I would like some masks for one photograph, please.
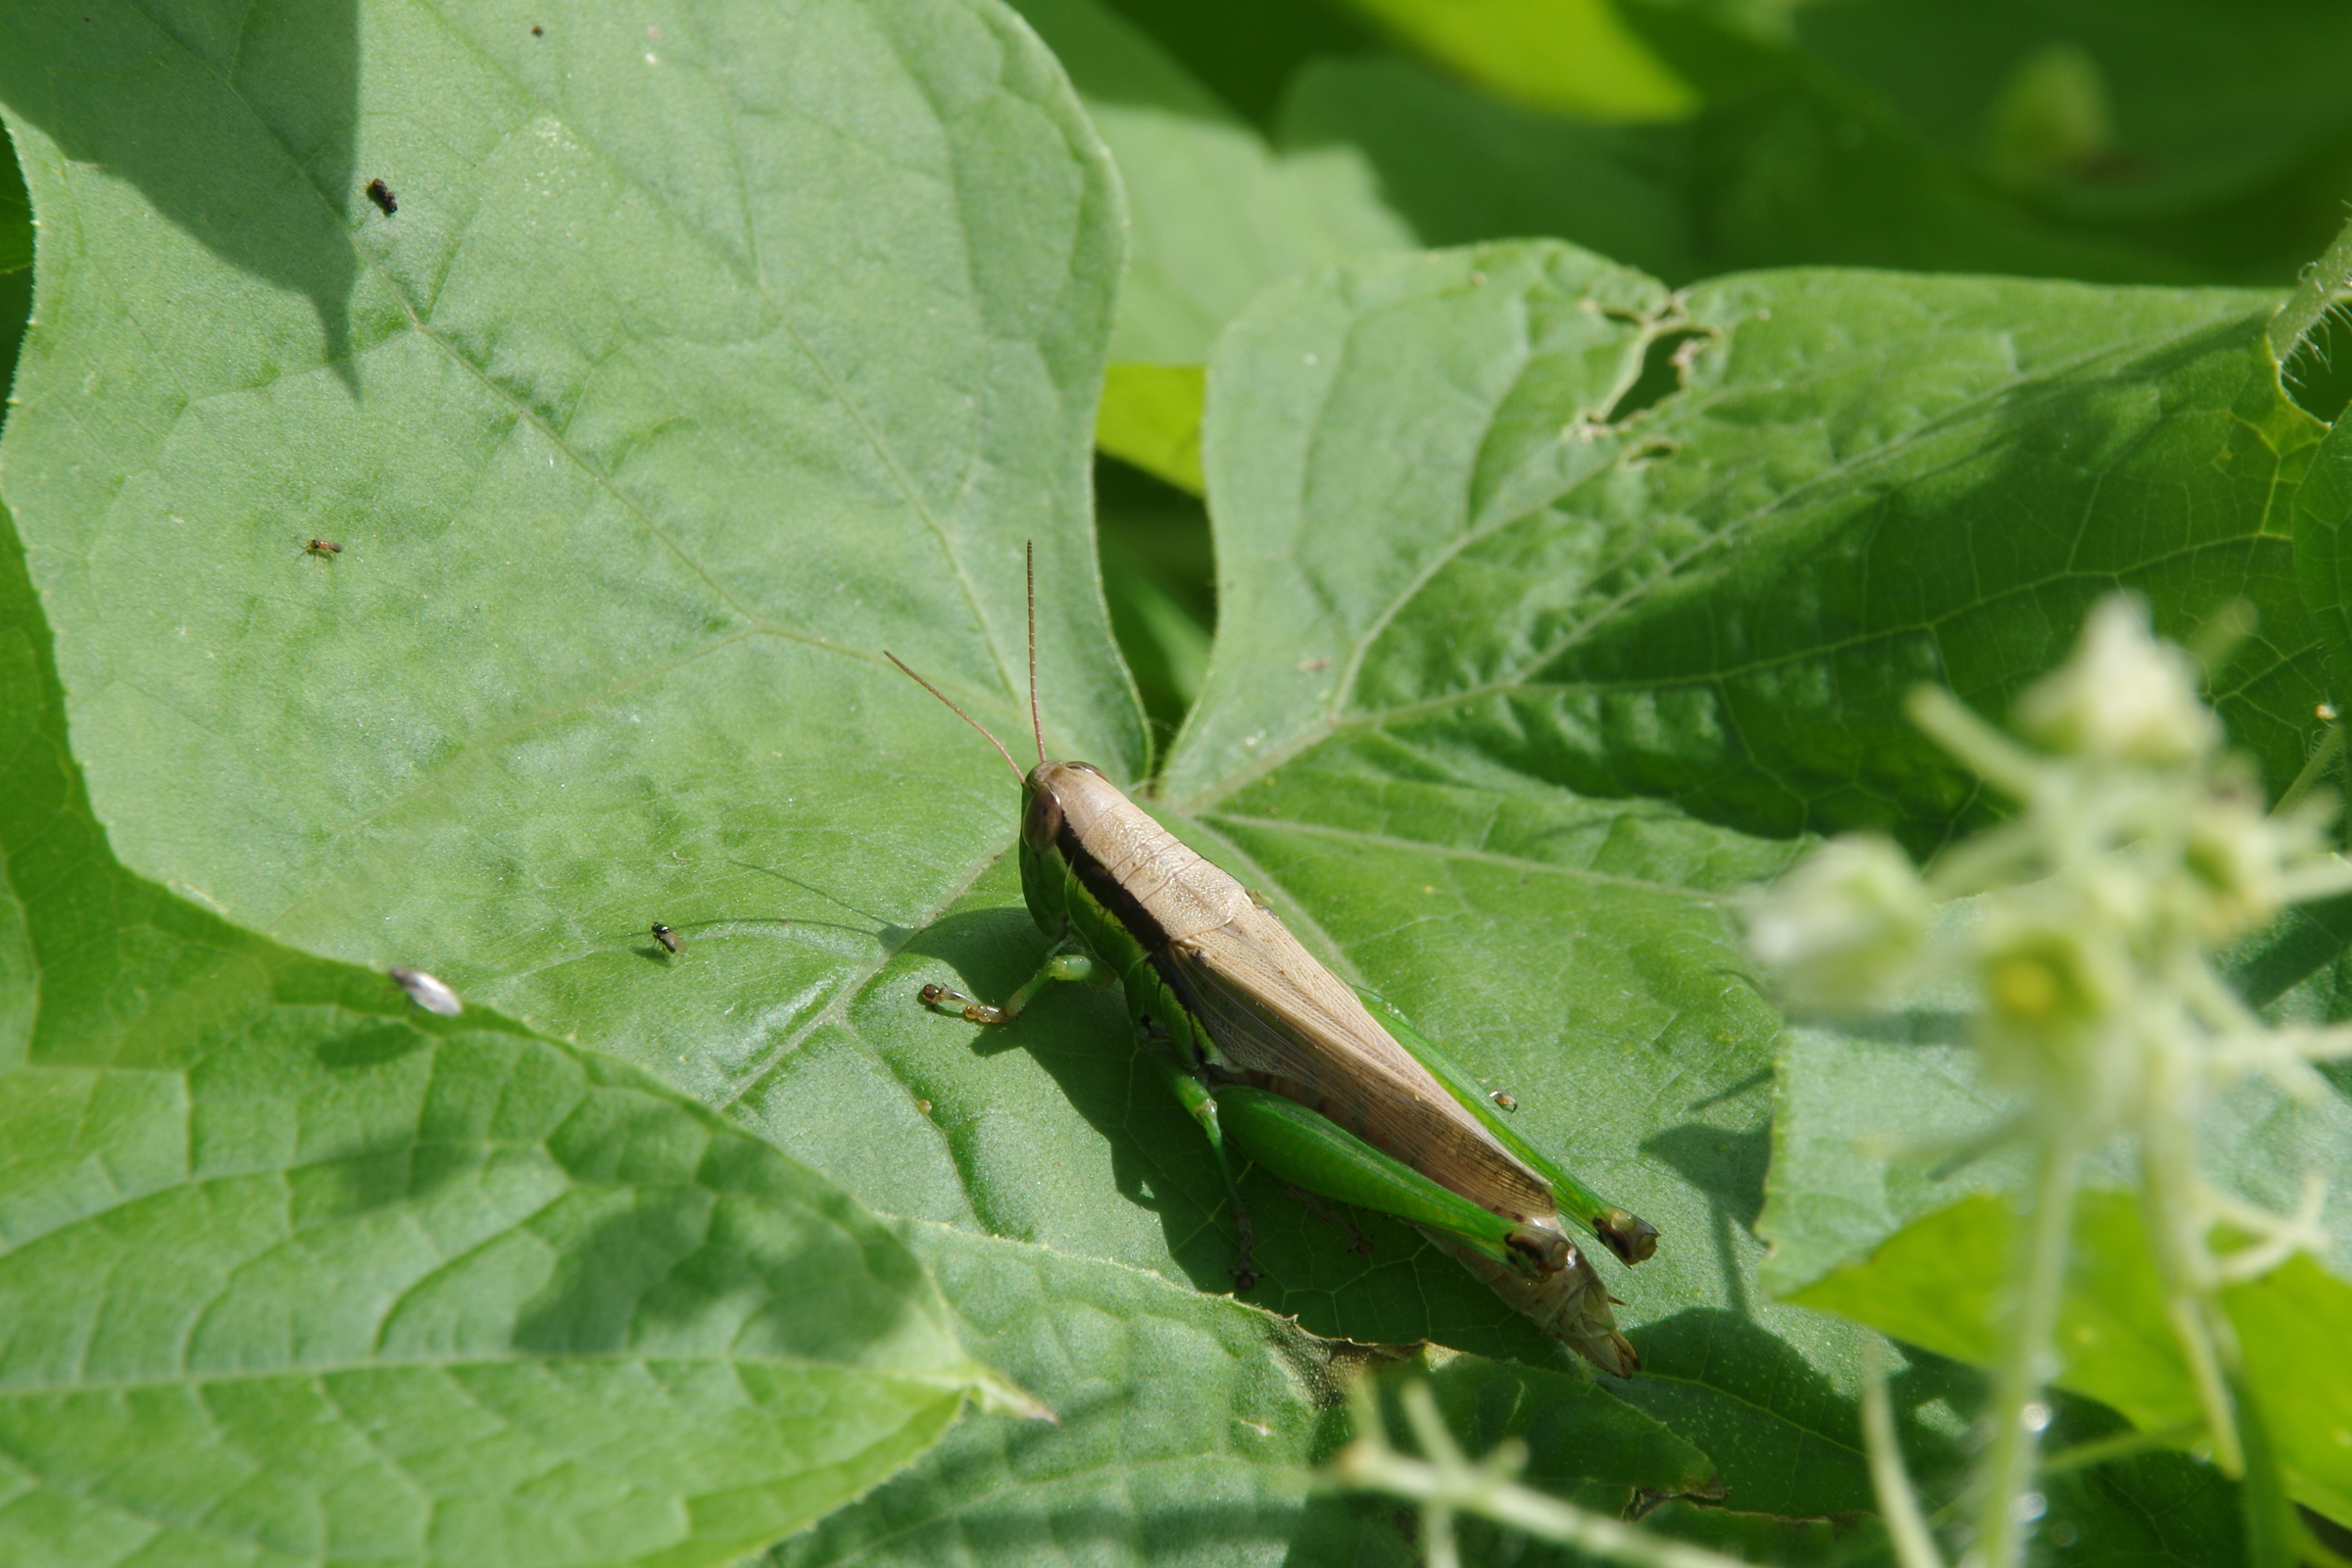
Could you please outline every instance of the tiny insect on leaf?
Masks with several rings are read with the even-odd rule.
[[[383,179],[379,177],[370,179],[366,188],[366,193],[387,218],[397,213],[398,204],[393,192]]]

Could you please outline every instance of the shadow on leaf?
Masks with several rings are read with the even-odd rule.
[[[355,168],[360,47],[354,0],[328,0],[251,14],[242,25],[207,28],[191,13],[152,12],[115,0],[91,0],[75,7],[15,8],[0,52],[0,97],[57,142],[66,157],[131,182],[164,218],[236,269],[309,301],[324,337],[321,358],[357,392],[348,311],[361,265],[352,231],[377,217]],[[298,71],[240,69],[240,61],[300,59]]]

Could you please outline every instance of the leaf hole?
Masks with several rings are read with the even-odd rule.
[[[1646,466],[1672,457],[1679,449],[1677,443],[1661,440],[1651,440],[1642,443],[1632,450],[1627,456],[1624,466],[1629,468],[1637,468]]]
[[[1642,366],[1638,376],[1603,416],[1603,422],[1613,426],[1650,409],[1684,386],[1696,355],[1710,339],[1711,333],[1686,328],[1663,332],[1650,339],[1644,350]]]
[[[2314,417],[2332,425],[2352,403],[2352,315],[2341,301],[2331,305],[2294,346],[2281,368],[2281,381],[2289,397]]]

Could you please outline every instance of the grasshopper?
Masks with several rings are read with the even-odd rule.
[[[986,738],[1011,767],[1023,791],[1019,860],[1025,906],[1055,949],[1038,974],[996,1006],[934,984],[920,989],[922,1005],[981,1025],[1009,1024],[1042,988],[1058,980],[1120,984],[1134,1024],[1175,1095],[1203,1130],[1234,1209],[1240,1251],[1237,1290],[1254,1286],[1250,1219],[1233,1172],[1236,1152],[1291,1186],[1406,1220],[1546,1332],[1613,1375],[1628,1376],[1640,1365],[1633,1346],[1617,1331],[1604,1286],[1562,1221],[1572,1218],[1629,1265],[1654,1254],[1657,1229],[1596,1195],[1504,1125],[1484,1092],[1389,1004],[1333,976],[1246,887],[1164,830],[1092,764],[1046,758],[1036,685],[1034,560],[1029,566],[1029,697],[1039,763],[1026,772],[993,734],[892,654],[884,656]]]

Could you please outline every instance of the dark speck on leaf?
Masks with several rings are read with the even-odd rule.
[[[534,24],[530,29],[533,36],[544,36],[544,29],[542,25]]]
[[[368,196],[387,217],[394,215],[398,209],[397,198],[381,177],[370,180],[366,188]]]

